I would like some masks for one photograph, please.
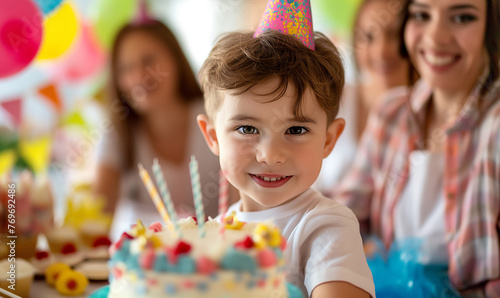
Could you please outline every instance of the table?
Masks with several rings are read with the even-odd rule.
[[[50,286],[42,279],[36,279],[33,283],[30,293],[30,298],[66,298],[70,297],[75,298],[86,298],[93,292],[99,288],[109,284],[107,281],[91,281],[88,286],[84,294],[79,296],[64,296],[58,293],[56,289]]]

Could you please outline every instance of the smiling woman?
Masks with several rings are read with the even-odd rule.
[[[421,77],[407,95],[391,98],[370,118],[357,157],[356,165],[336,190],[336,196],[350,206],[364,225],[366,231],[381,236],[387,248],[393,241],[408,238],[419,238],[422,242],[420,263],[447,265],[450,280],[454,286],[465,294],[498,297],[500,290],[500,249],[499,244],[500,206],[498,202],[500,190],[500,103],[499,57],[500,53],[499,9],[497,0],[411,0],[405,6],[403,54],[409,55]]]

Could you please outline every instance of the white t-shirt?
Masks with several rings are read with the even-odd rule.
[[[279,227],[287,241],[287,246],[284,254],[287,264],[287,281],[297,286],[310,296],[314,288],[323,283],[331,281],[344,281],[362,289],[375,298],[375,290],[373,280],[363,249],[358,222],[352,211],[343,205],[325,197],[313,189],[309,189],[290,202],[267,210],[254,212],[241,212],[241,201],[232,205],[227,212],[235,211],[239,220],[245,222],[258,222],[272,220]]]
[[[395,229],[395,239],[398,240],[409,238],[419,239],[422,241],[420,246],[418,259],[420,263],[427,264],[448,264],[448,253],[445,226],[445,198],[443,190],[443,181],[445,165],[445,157],[443,154],[433,153],[426,151],[414,151],[410,153],[410,159],[411,163],[409,179],[401,196],[396,206],[394,215]]]
[[[204,113],[203,102],[200,100],[191,104],[189,116],[190,120],[187,153],[185,159],[181,164],[173,164],[160,158],[159,162],[164,174],[178,217],[194,216],[195,214],[189,168],[190,155],[195,155],[199,165],[200,183],[201,181],[205,215],[215,217],[218,211],[218,178],[220,168],[217,156],[212,153],[205,142],[196,121],[196,115]],[[146,225],[156,222],[163,222],[139,176],[137,167],[135,166],[130,169],[122,172],[120,196],[115,213],[111,233],[113,239],[117,237],[139,219]],[[116,133],[112,132],[104,137],[98,152],[98,162],[120,170],[124,168],[125,162],[125,157],[120,147],[120,140]],[[134,162],[141,162],[154,181],[152,169],[153,161],[157,156],[149,140],[140,126],[133,129]]]

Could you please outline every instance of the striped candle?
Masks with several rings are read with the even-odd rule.
[[[171,222],[174,227],[177,236],[180,236],[180,230],[177,222],[177,218],[176,213],[165,179],[161,168],[157,159],[155,157],[152,168],[155,179],[159,188],[160,194],[167,209],[169,215],[171,219]]]
[[[198,163],[193,154],[189,165],[191,180],[194,199],[194,203],[196,214],[198,225],[200,237],[205,237],[205,232],[204,227],[205,217],[203,204],[202,197],[200,180],[198,168]]]
[[[147,190],[163,220],[167,225],[170,221],[170,219],[167,211],[154,185],[153,184],[151,179],[148,173],[144,168],[142,164],[139,163],[138,166],[139,170],[139,174]]]
[[[229,189],[228,184],[229,184],[222,170],[220,170],[219,173],[219,212],[218,212],[221,217],[221,225],[220,234],[224,234],[225,229],[224,218],[228,208],[228,193]]]

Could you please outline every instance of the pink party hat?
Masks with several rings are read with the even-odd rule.
[[[155,19],[151,17],[149,13],[148,6],[146,0],[139,0],[138,3],[138,10],[134,19],[133,23],[138,24],[145,24],[152,23]]]
[[[277,30],[285,34],[293,35],[299,39],[304,45],[313,50],[315,49],[314,39],[312,18],[310,0],[269,0],[260,24],[253,37],[257,37],[264,32],[268,30]]]

